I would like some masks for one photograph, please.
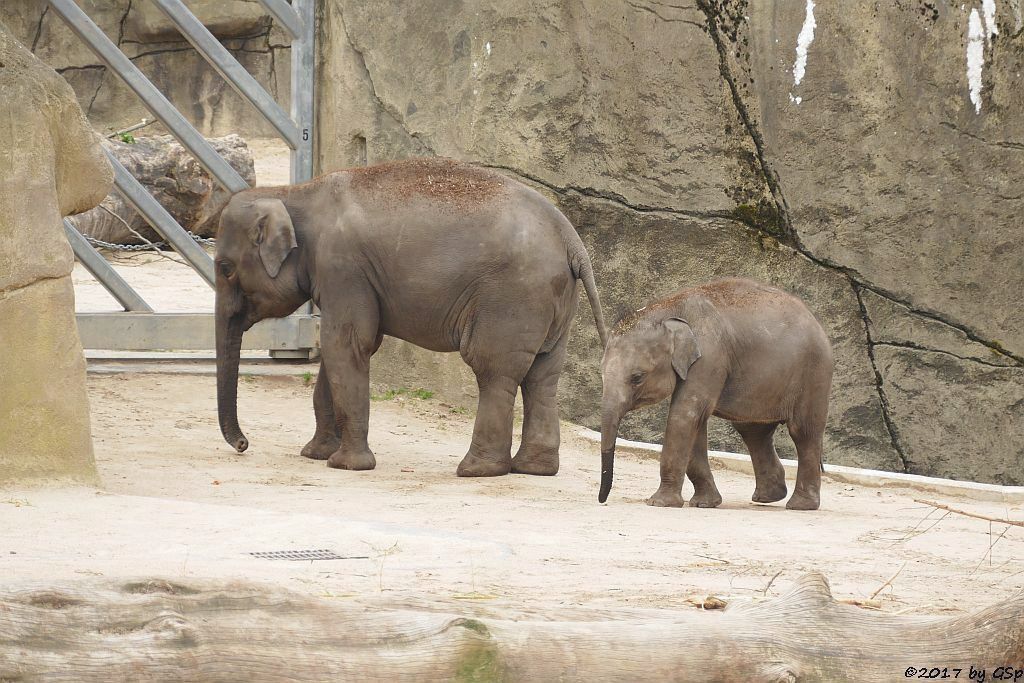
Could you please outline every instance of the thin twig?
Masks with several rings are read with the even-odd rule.
[[[885,587],[889,586],[891,587],[892,583],[903,570],[907,564],[906,560],[898,571],[877,589],[869,598],[869,600],[873,600]]]
[[[1002,532],[994,540],[991,540],[991,529],[990,532],[990,544],[988,550],[979,563],[970,574],[973,576],[984,563],[986,558],[989,558],[989,563],[991,567],[991,556],[994,545],[1003,538],[1003,537],[1011,527],[1007,525]]]
[[[99,207],[121,223],[128,231],[143,242],[153,247],[152,251],[161,257],[169,260],[176,264],[180,262],[163,253],[156,245],[130,226],[125,220],[112,210],[100,203]]]
[[[774,582],[776,578],[782,574],[784,570],[779,570],[768,582],[762,592],[763,596],[767,596],[768,591]]]
[[[122,130],[111,133],[106,137],[109,139],[114,138],[127,133],[146,127],[155,123],[157,119],[148,120],[144,119],[139,123],[128,127]]]
[[[942,504],[936,502],[919,499],[913,499],[917,502],[929,505],[938,509],[957,514],[982,520],[1015,526],[1024,527],[1024,521],[1019,521],[1002,518],[988,516],[958,509]]]
[[[918,531],[917,529],[928,517],[931,513],[923,519],[901,538],[895,539],[889,547],[892,547],[899,543],[901,543],[926,533],[936,526],[945,519],[952,513],[947,510],[945,513],[926,528]]]

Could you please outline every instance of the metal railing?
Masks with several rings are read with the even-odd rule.
[[[311,179],[313,167],[314,0],[258,0],[268,12],[291,36],[291,111],[289,116],[181,0],[151,0],[213,68],[272,125],[291,150],[290,179],[293,184]],[[84,348],[122,350],[205,350],[214,348],[213,313],[179,314],[155,312],[67,219],[64,227],[77,258],[125,310],[120,313],[78,313],[77,318]],[[73,0],[49,0],[50,6],[113,73],[118,75],[167,129],[225,189],[234,194],[250,186],[86,14]],[[108,150],[107,155],[115,171],[115,186],[129,204],[180,254],[208,285],[214,286],[213,260]],[[242,340],[244,349],[268,349],[276,357],[307,357],[319,347],[319,324],[309,303],[300,312],[284,319],[263,321],[247,332]]]

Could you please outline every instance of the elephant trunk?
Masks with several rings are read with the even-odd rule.
[[[240,312],[226,312],[218,305],[216,321],[217,403],[220,429],[226,441],[240,453],[247,449],[248,441],[239,427],[237,415],[237,384],[244,314]]]
[[[601,504],[606,501],[612,485],[615,448],[621,413],[606,410],[602,417],[601,440],[601,480],[598,500]]]

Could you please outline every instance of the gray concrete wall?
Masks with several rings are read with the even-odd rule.
[[[318,160],[322,171],[412,155],[444,155],[498,167],[546,192],[572,220],[590,249],[609,318],[695,281],[739,273],[775,282],[804,297],[831,335],[837,362],[825,459],[836,463],[1011,484],[1024,484],[1024,323],[1018,300],[1024,284],[1023,178],[1024,174],[1024,45],[1020,1],[998,0],[989,19],[980,0],[959,4],[905,1],[816,3],[811,21],[805,0],[700,0],[691,6],[656,2],[443,0],[325,0],[321,8]],[[561,394],[564,417],[597,427],[599,349],[589,314],[580,312]],[[468,397],[475,389],[457,357],[439,357],[394,342],[383,348],[376,373],[399,383],[440,384]],[[633,417],[624,435],[657,441],[663,428],[663,407]],[[721,422],[711,432],[712,447],[742,450],[738,438]]]

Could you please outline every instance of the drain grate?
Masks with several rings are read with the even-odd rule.
[[[334,551],[327,549],[315,549],[311,550],[272,551],[266,552],[250,552],[249,555],[262,559],[277,560],[302,561],[327,560],[358,559],[369,559],[369,556],[343,556],[337,555]]]

